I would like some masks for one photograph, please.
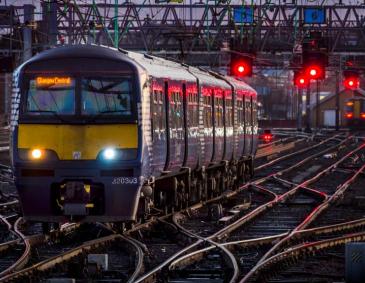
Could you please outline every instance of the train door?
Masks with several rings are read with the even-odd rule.
[[[225,155],[223,158],[226,160],[231,160],[233,156],[234,144],[235,146],[234,139],[234,127],[233,106],[233,95],[232,90],[226,90],[224,93],[224,126],[225,148]]]
[[[252,147],[252,120],[251,98],[246,91],[245,94],[244,98],[245,104],[245,155],[246,157],[251,155]]]
[[[219,89],[215,89],[214,94],[213,92],[214,101],[213,99],[214,114],[213,112],[214,121],[213,128],[214,126],[213,138],[214,136],[213,157],[212,162],[219,162],[223,159],[224,153],[224,121],[223,98],[223,91]]]
[[[212,90],[209,88],[203,86],[201,89],[202,101],[203,124],[203,145],[204,153],[202,153],[202,166],[208,166],[212,159],[213,155],[213,118],[212,111],[213,113],[212,104]]]
[[[199,149],[199,109],[197,85],[195,84],[188,84],[185,89],[185,105],[186,125],[185,134],[188,146],[186,146],[186,154],[184,162],[184,166],[192,168],[196,167],[198,163]]]
[[[152,142],[153,143],[152,150],[152,160],[151,165],[153,174],[158,175],[164,168],[167,152],[167,146],[166,125],[165,104],[164,89],[163,82],[152,81],[152,85],[150,106],[151,104],[151,120]]]
[[[237,91],[236,95],[237,115],[237,121],[236,130],[238,138],[238,144],[237,155],[238,153],[237,159],[239,159],[244,155],[245,135],[245,114],[244,97],[240,91]]]
[[[169,158],[166,170],[174,170],[179,169],[183,165],[185,150],[185,133],[183,99],[182,84],[179,82],[174,82],[171,84],[170,82],[168,89],[168,95],[169,107],[168,111],[169,127],[168,131],[169,135]]]
[[[257,109],[257,97],[255,97],[251,96],[252,113],[252,117],[251,122],[252,120],[252,148],[251,153],[253,157],[256,153],[257,146],[258,142],[258,128]]]

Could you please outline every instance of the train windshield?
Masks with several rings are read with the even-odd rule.
[[[81,81],[81,115],[99,115],[103,114],[108,115],[115,115],[132,116],[132,103],[131,99],[132,95],[132,85],[131,78],[125,78],[83,78]]]
[[[69,77],[38,77],[31,80],[30,79],[27,97],[26,113],[32,115],[48,115],[52,113],[60,115],[71,115],[75,113],[75,80]]]

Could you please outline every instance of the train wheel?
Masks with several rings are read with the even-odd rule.
[[[254,159],[251,159],[250,162],[250,178],[252,179],[254,176]]]
[[[190,204],[194,204],[194,203],[198,202],[199,198],[198,183],[196,179],[195,178],[192,182],[191,180],[190,187],[189,202]]]
[[[209,219],[216,221],[223,217],[223,209],[222,204],[213,204],[209,207],[208,214]]]

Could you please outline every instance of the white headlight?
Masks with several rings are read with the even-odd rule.
[[[106,148],[103,154],[105,159],[106,159],[110,160],[115,158],[116,154],[116,153],[115,149],[111,148],[107,148],[107,150]]]
[[[31,153],[33,159],[40,159],[42,155],[42,151],[39,149],[33,149]]]

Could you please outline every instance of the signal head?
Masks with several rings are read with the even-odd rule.
[[[233,53],[232,55],[231,53],[230,73],[231,76],[244,77],[252,76],[253,62],[252,55],[248,56],[241,55]]]
[[[298,87],[298,88],[302,88],[307,86],[309,81],[307,77],[302,71],[295,71],[294,74],[294,85]]]
[[[311,79],[320,79],[324,78],[325,72],[325,70],[323,66],[319,65],[311,65],[307,67],[305,71],[306,75]]]
[[[355,90],[355,89],[359,88],[360,82],[358,77],[348,77],[350,78],[345,78],[344,82],[343,83],[344,87],[347,89]]]

